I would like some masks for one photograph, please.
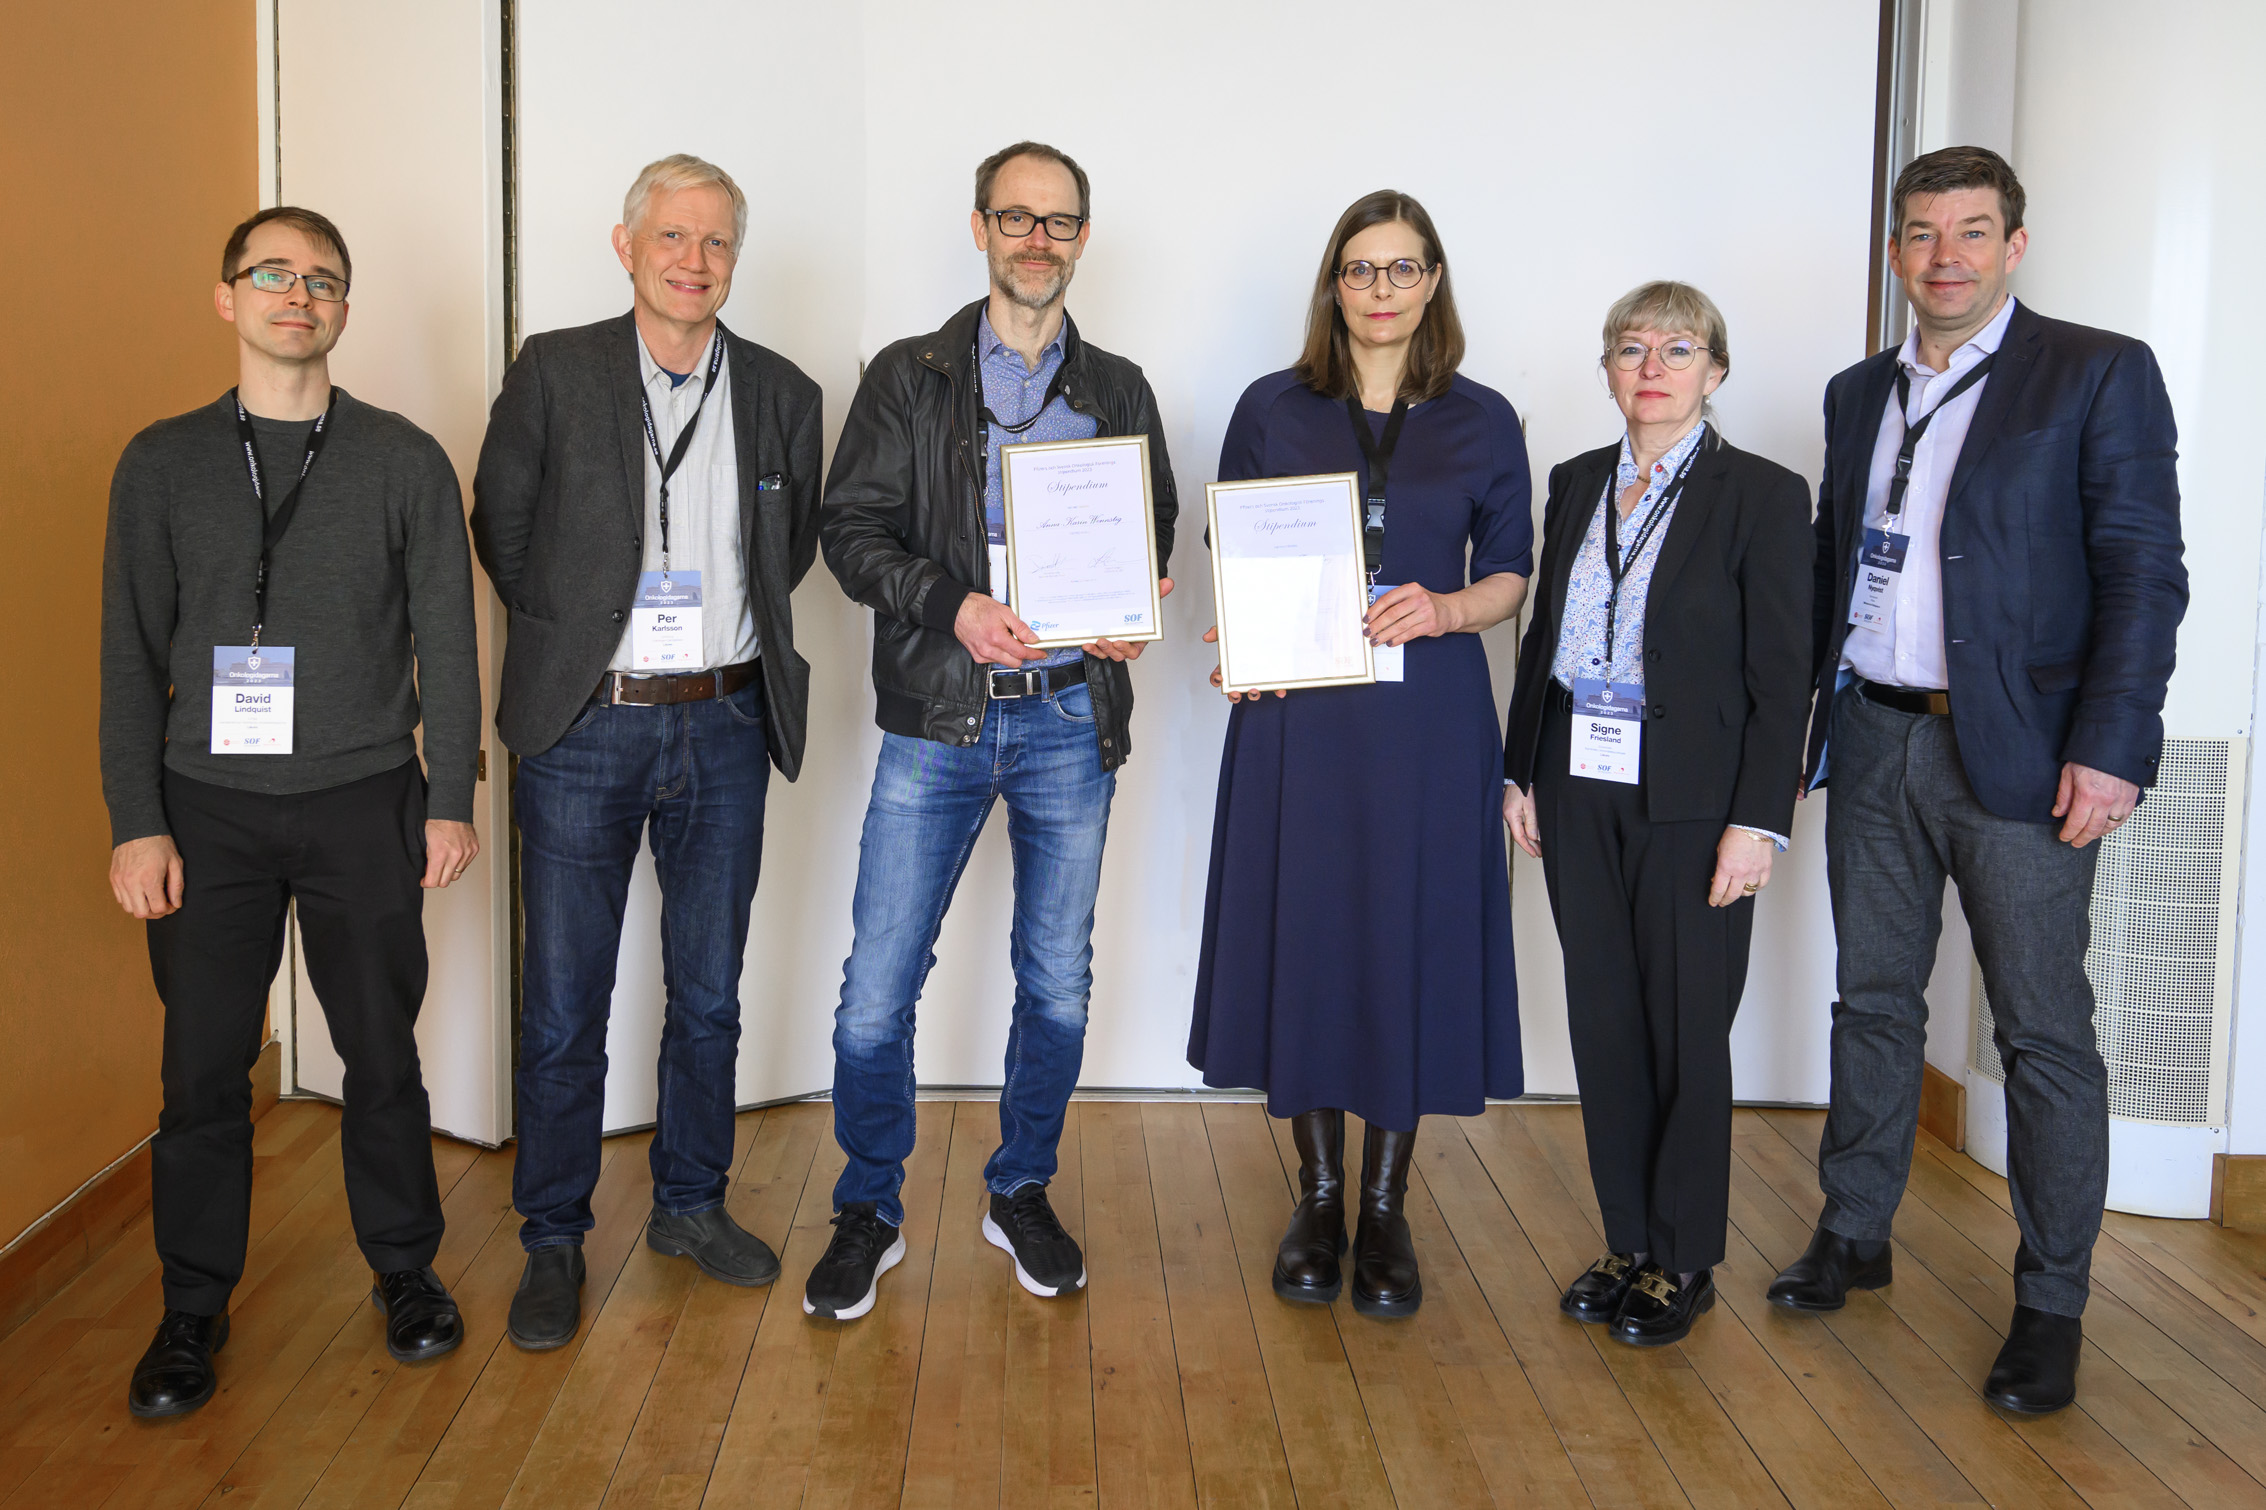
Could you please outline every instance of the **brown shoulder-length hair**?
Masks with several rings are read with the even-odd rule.
[[[1431,217],[1414,198],[1391,189],[1368,193],[1348,207],[1337,222],[1316,277],[1307,319],[1304,349],[1293,371],[1303,383],[1327,397],[1342,398],[1359,394],[1351,362],[1347,330],[1336,297],[1339,270],[1347,243],[1367,228],[1396,222],[1408,225],[1422,238],[1426,260],[1439,268],[1439,283],[1413,336],[1399,395],[1413,403],[1437,398],[1447,391],[1465,351],[1465,338],[1455,306],[1450,272]]]

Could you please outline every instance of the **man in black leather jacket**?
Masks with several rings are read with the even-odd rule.
[[[1106,641],[1049,653],[1006,601],[999,454],[1002,444],[1147,434],[1159,575],[1172,546],[1177,497],[1152,392],[1135,365],[1082,342],[1062,303],[1090,232],[1088,179],[1055,148],[1023,141],[978,167],[971,230],[990,267],[991,291],[932,334],[891,344],[870,363],[848,416],[825,489],[820,528],[824,558],[849,595],[875,611],[873,678],[884,741],[863,834],[852,949],[836,1019],[835,1123],[848,1162],[835,1190],[835,1236],[806,1285],[805,1312],[848,1321],[872,1308],[878,1276],[901,1258],[903,1162],[914,1146],[913,1013],[950,896],[995,800],[1006,799],[1015,854],[1014,1007],[1007,1047],[1001,1145],[985,1171],[991,1199],[984,1235],[1015,1258],[1018,1280],[1036,1295],[1070,1295],[1085,1283],[1083,1257],[1046,1202],[1067,1101],[1079,1075],[1091,977],[1091,931],[1114,774],[1129,752],[1130,662],[1143,646]]]

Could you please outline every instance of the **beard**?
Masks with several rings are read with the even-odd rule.
[[[1005,257],[996,253],[990,258],[991,283],[1014,303],[1033,310],[1045,309],[1061,298],[1071,278],[1072,266],[1069,260],[1049,252],[1050,267],[1037,274],[1016,264],[1016,258],[1030,255],[1027,247]]]

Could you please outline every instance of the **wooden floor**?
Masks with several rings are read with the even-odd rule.
[[[720,1286],[638,1242],[650,1190],[643,1137],[610,1140],[596,1202],[582,1336],[566,1349],[530,1356],[500,1338],[522,1257],[509,1204],[510,1155],[435,1143],[450,1225],[436,1266],[464,1303],[470,1340],[455,1356],[415,1369],[391,1363],[349,1231],[333,1110],[286,1103],[260,1123],[251,1255],[213,1403],[173,1423],[137,1423],[124,1411],[125,1378],[158,1316],[159,1284],[145,1223],[0,1346],[0,1505],[14,1507],[579,1506],[1779,1505],[2266,1506],[2266,1242],[2206,1225],[2112,1217],[2098,1251],[2079,1407],[2042,1420],[2001,1417],[1976,1395],[2010,1309],[2014,1231],[2003,1182],[1923,1136],[1898,1226],[1897,1283],[1823,1319],[1779,1313],[1761,1300],[1769,1276],[1804,1246],[1816,1208],[1817,1113],[1740,1112],[1723,1302],[1682,1347],[1637,1352],[1558,1316],[1556,1294],[1601,1248],[1576,1109],[1529,1105],[1425,1123],[1409,1207],[1424,1267],[1425,1308],[1403,1323],[1277,1302],[1267,1280],[1296,1170],[1281,1129],[1251,1104],[1078,1103],[1071,1108],[1054,1205],[1089,1253],[1087,1295],[1051,1304],[1026,1295],[977,1229],[997,1113],[986,1103],[923,1103],[907,1188],[909,1254],[867,1319],[845,1326],[804,1317],[799,1284],[828,1237],[829,1189],[841,1162],[819,1103],[742,1116],[731,1209],[784,1252],[786,1276],[767,1292]]]

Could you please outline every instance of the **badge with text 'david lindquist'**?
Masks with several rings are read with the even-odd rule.
[[[292,754],[295,688],[294,650],[289,646],[215,646],[213,656],[210,750],[215,755]]]

